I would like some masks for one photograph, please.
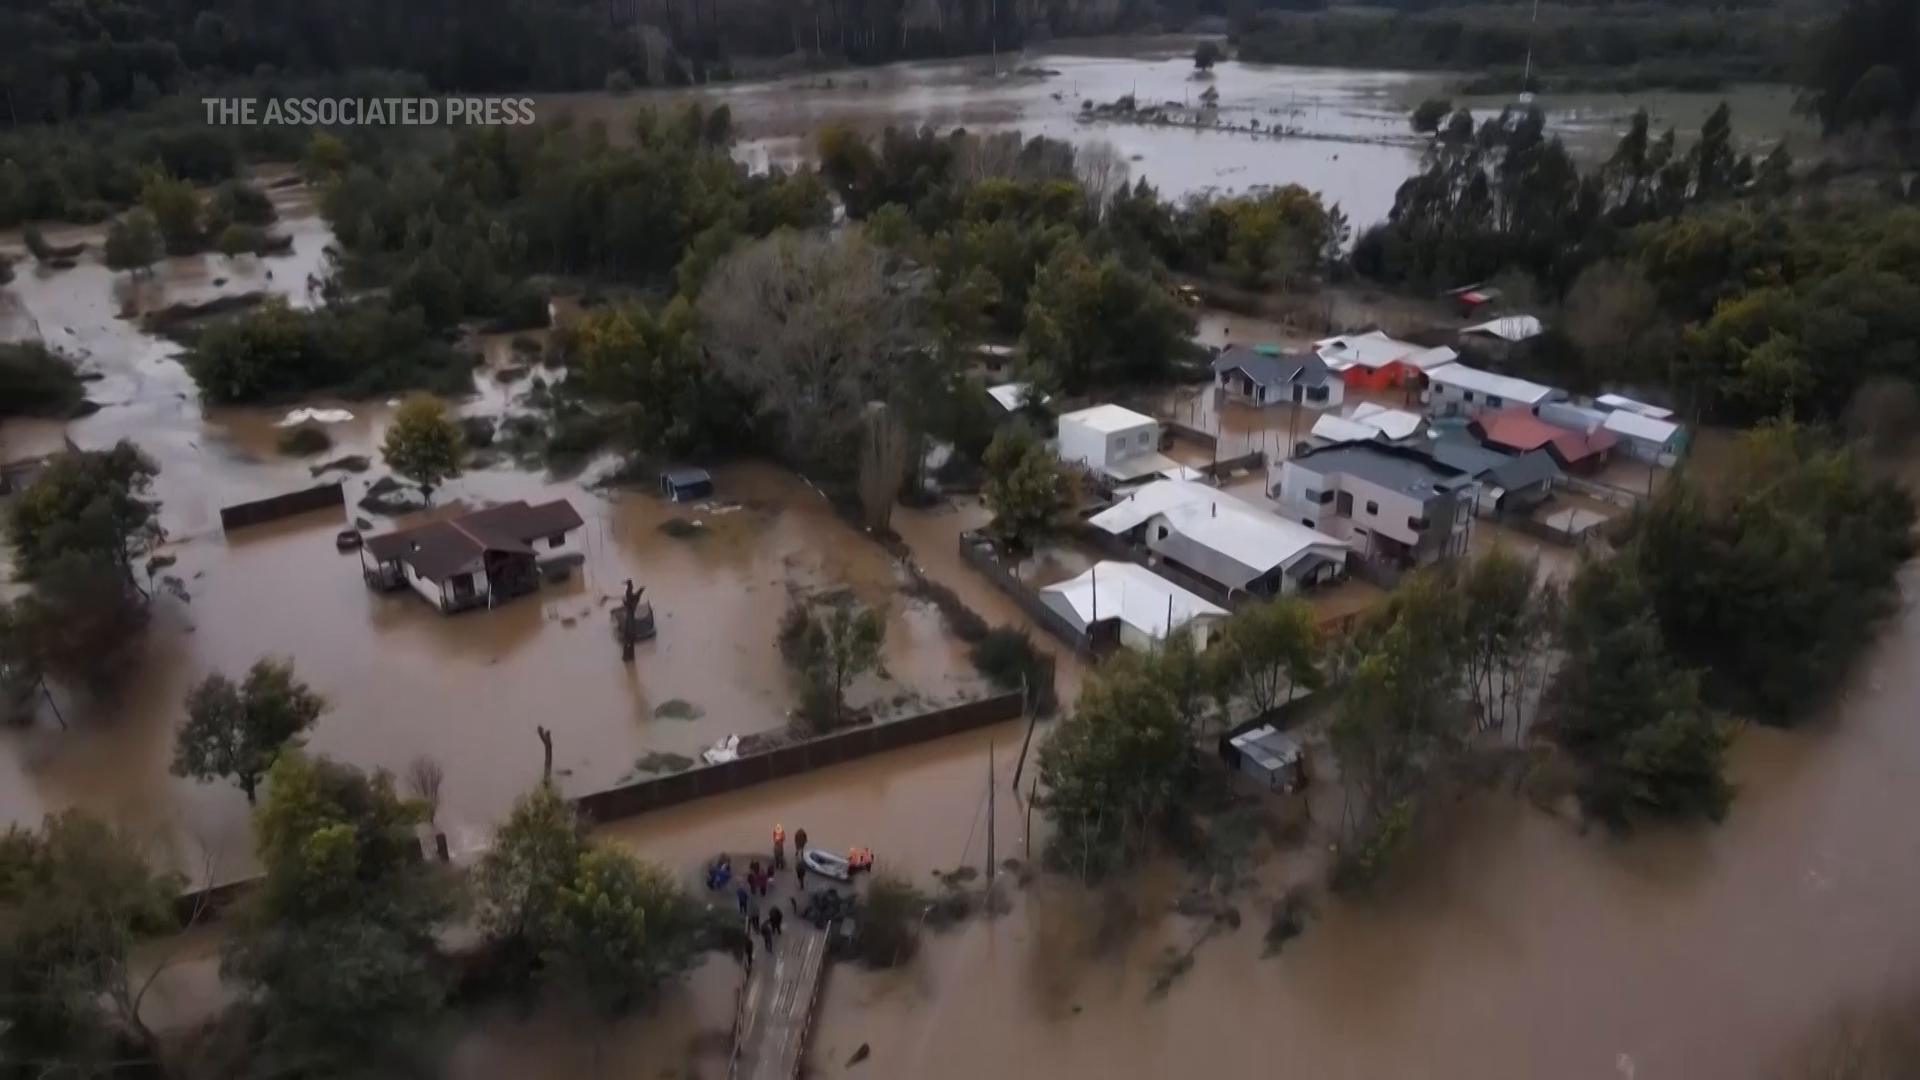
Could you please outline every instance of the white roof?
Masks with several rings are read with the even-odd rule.
[[[1403,363],[1418,370],[1425,371],[1457,360],[1459,355],[1452,347],[1441,346],[1421,351],[1403,359]]]
[[[1132,562],[1102,561],[1081,576],[1040,589],[1041,593],[1058,595],[1066,601],[1083,624],[1090,625],[1097,615],[1100,619],[1117,618],[1149,637],[1162,640],[1170,628],[1177,629],[1196,618],[1227,616],[1226,610]]]
[[[1375,370],[1423,351],[1418,345],[1393,339],[1380,330],[1363,334],[1337,336],[1315,342],[1315,349],[1322,360],[1335,370],[1342,370],[1357,365]]]
[[[1010,382],[989,387],[986,392],[1004,409],[1010,412],[1016,411],[1026,404],[1027,397],[1031,391],[1031,384],[1026,382]],[[1043,393],[1039,398],[1039,403],[1043,404],[1049,399]]]
[[[1603,426],[1607,431],[1637,439],[1664,445],[1674,438],[1680,427],[1669,421],[1642,415],[1631,411],[1621,410],[1608,413]]]
[[[1545,328],[1537,317],[1521,315],[1503,317],[1463,329],[1462,334],[1486,334],[1511,342],[1523,341],[1540,335]]]
[[[1615,394],[1604,394],[1595,399],[1595,403],[1610,409],[1626,411],[1659,420],[1668,420],[1674,415],[1673,411]]]
[[[1397,441],[1409,438],[1417,432],[1423,421],[1420,415],[1371,402],[1365,402],[1356,407],[1350,415],[1350,420],[1372,426],[1391,440]]]
[[[1476,369],[1460,363],[1452,363],[1434,369],[1427,374],[1432,383],[1489,394],[1513,402],[1535,405],[1559,393],[1557,389],[1525,380]]]
[[[1250,757],[1269,772],[1276,772],[1301,758],[1302,750],[1297,739],[1290,734],[1280,731],[1272,725],[1263,725],[1231,738],[1231,745]]]
[[[1101,404],[1063,415],[1059,419],[1061,423],[1071,422],[1092,430],[1108,433],[1118,432],[1157,423],[1153,418],[1115,404]]]
[[[1312,437],[1334,443],[1370,440],[1379,436],[1382,432],[1378,427],[1355,418],[1348,418],[1325,413],[1315,423],[1311,431]]]
[[[1165,480],[1147,484],[1113,506],[1089,519],[1089,524],[1118,535],[1164,513],[1173,529],[1196,543],[1260,573],[1294,564],[1304,555],[1316,552],[1330,558],[1343,558],[1350,548],[1344,541],[1280,517],[1226,492],[1192,481]]]

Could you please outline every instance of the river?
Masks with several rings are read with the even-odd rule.
[[[1400,183],[1419,167],[1422,143],[1408,129],[1407,112],[1425,96],[1446,93],[1450,78],[1433,74],[1221,62],[1206,79],[1194,77],[1191,38],[1169,37],[1077,42],[1000,57],[997,77],[988,58],[898,64],[691,90],[551,95],[537,99],[539,116],[603,122],[616,138],[629,131],[636,112],[689,99],[729,106],[742,139],[739,155],[753,167],[792,166],[809,158],[815,133],[826,124],[845,124],[870,134],[893,127],[965,128],[978,132],[1018,131],[1083,144],[1110,142],[1129,160],[1133,177],[1145,177],[1168,200],[1298,182],[1341,206],[1356,229],[1386,218]],[[1685,144],[1719,100],[1730,99],[1743,148],[1760,151],[1784,134],[1803,147],[1813,127],[1792,113],[1793,90],[1783,86],[1741,85],[1720,93],[1585,94],[1541,97],[1551,131],[1564,137],[1577,156],[1590,163],[1608,153],[1636,107],[1647,104],[1657,127],[1676,125]],[[1195,105],[1209,86],[1219,93],[1218,122],[1235,130],[1081,118],[1082,106],[1134,95],[1139,104]],[[1460,101],[1482,118],[1495,115],[1506,102],[1479,96]],[[1242,130],[1255,123],[1263,129],[1283,127],[1287,136]]]

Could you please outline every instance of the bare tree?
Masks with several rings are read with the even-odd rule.
[[[1099,141],[1078,148],[1075,160],[1075,173],[1087,196],[1088,202],[1096,218],[1103,218],[1107,207],[1114,196],[1124,190],[1129,180],[1130,168],[1125,156],[1110,142]]]
[[[430,823],[437,823],[437,814],[441,804],[441,797],[444,780],[444,769],[438,761],[430,756],[422,755],[411,760],[406,771],[406,782],[409,792],[427,807]]]
[[[788,458],[801,463],[848,462],[866,402],[887,396],[896,359],[918,343],[923,275],[893,272],[886,253],[869,242],[858,228],[831,235],[781,232],[733,253],[714,270],[700,296],[697,309],[707,330],[709,347],[725,377],[753,393],[762,417],[779,425]]]
[[[889,528],[891,511],[906,476],[910,443],[908,433],[891,408],[882,402],[869,403],[864,422],[858,487],[867,527],[876,532]]]

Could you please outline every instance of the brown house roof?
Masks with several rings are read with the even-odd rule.
[[[1486,443],[1517,454],[1540,449],[1546,449],[1562,467],[1578,464],[1611,450],[1619,440],[1610,433],[1601,429],[1589,434],[1563,428],[1543,421],[1525,409],[1509,409],[1501,412],[1481,415],[1469,428]]]
[[[411,567],[418,576],[434,582],[444,581],[489,552],[531,554],[533,541],[580,527],[584,521],[566,499],[535,505],[517,501],[476,511],[462,516],[369,538],[364,547],[377,562],[399,561]]]

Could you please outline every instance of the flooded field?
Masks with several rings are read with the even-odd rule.
[[[598,94],[549,95],[538,100],[540,116],[604,121],[616,136],[628,129],[634,112],[691,96],[729,106],[743,139],[739,154],[753,166],[792,165],[810,156],[813,135],[822,125],[840,123],[874,134],[888,126],[964,127],[975,132],[1017,131],[1085,144],[1111,142],[1167,199],[1298,182],[1340,204],[1357,228],[1386,217],[1399,184],[1420,166],[1421,144],[1408,129],[1406,114],[1422,97],[1446,91],[1446,80],[1429,74],[1220,63],[1209,80],[1194,78],[1191,37],[1076,43],[1000,57],[998,78],[986,59],[905,63],[689,91],[646,92],[620,97]],[[1767,145],[1783,130],[1812,130],[1787,108],[1792,91],[1776,87],[1738,87],[1726,95],[1662,93],[1644,96],[1660,122],[1674,122],[1690,135],[1721,96],[1732,96],[1742,134]],[[1540,100],[1556,130],[1585,158],[1604,157],[1643,95],[1578,95],[1562,101],[1550,95]],[[1080,119],[1083,102],[1102,104],[1130,94],[1141,104],[1194,105],[1210,85],[1219,92],[1218,122],[1232,130]],[[1502,102],[1475,98],[1461,102],[1486,116],[1497,112]],[[1266,134],[1277,125],[1293,134]]]

